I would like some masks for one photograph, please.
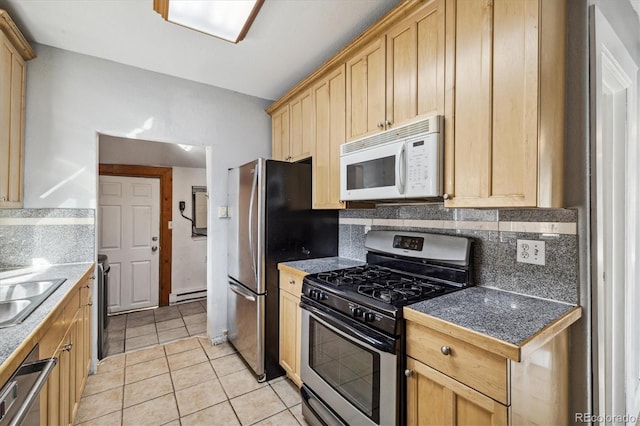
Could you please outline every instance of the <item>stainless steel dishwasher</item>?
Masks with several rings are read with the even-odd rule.
[[[40,409],[39,394],[53,368],[57,362],[57,358],[39,359],[39,348],[37,344],[0,391],[0,426],[40,425]]]

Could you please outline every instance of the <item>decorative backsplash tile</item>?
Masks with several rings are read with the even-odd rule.
[[[89,262],[95,260],[95,211],[91,209],[7,209],[0,211],[0,268],[19,266],[28,266],[37,263],[64,264],[68,263]]]
[[[447,234],[469,237],[473,240],[474,276],[475,285],[491,287],[523,294],[577,304],[578,300],[577,238],[576,231],[577,214],[574,210],[558,209],[449,209],[437,204],[419,205],[384,205],[375,209],[347,210],[340,212],[339,256],[365,261],[366,251],[364,245],[366,230],[399,230]],[[516,239],[544,240],[546,244],[546,266],[516,263]]]

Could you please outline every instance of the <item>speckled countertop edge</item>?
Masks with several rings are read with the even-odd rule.
[[[363,266],[366,262],[342,257],[325,257],[327,258],[308,259],[295,261],[283,262],[280,264],[311,274],[358,266]]]
[[[20,280],[27,281],[46,279],[51,279],[66,278],[66,281],[37,308],[21,323],[7,328],[0,328],[0,369],[4,368],[4,364],[11,355],[22,343],[26,339],[30,336],[53,309],[76,284],[89,269],[93,263],[77,263],[79,264],[53,265],[45,269],[32,269],[30,273],[14,278],[0,280],[0,284],[18,281]]]
[[[483,287],[472,287],[431,299],[406,306],[411,309],[512,344],[519,346],[574,308],[574,305],[526,296],[514,293]]]

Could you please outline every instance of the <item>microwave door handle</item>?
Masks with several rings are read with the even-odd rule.
[[[404,186],[405,186],[405,182],[406,166],[405,168],[406,160],[406,152],[405,147],[407,144],[403,143],[396,158],[398,159],[398,164],[396,168],[396,187],[399,194],[404,195],[405,191]]]

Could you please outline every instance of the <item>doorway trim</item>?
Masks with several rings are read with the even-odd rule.
[[[99,163],[99,175],[160,178],[160,243],[159,292],[159,306],[167,306],[169,303],[169,295],[171,291],[172,281],[172,233],[169,225],[172,220],[172,168],[168,167],[141,166],[136,165],[108,164]]]

